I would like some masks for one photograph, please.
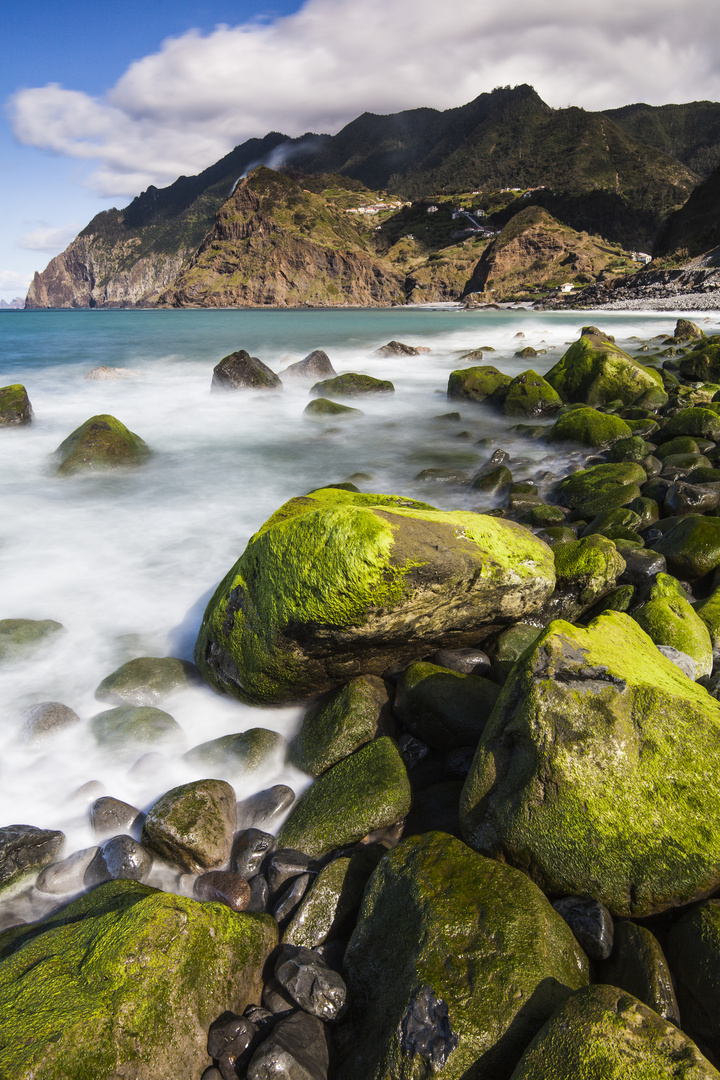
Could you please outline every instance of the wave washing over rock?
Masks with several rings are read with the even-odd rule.
[[[308,1080],[612,1076],[720,1076],[720,828],[720,314],[696,324],[672,316],[604,314],[585,327],[570,313],[425,311],[408,312],[28,312],[9,327],[0,398],[4,522],[0,536],[5,585],[0,624],[0,1074],[17,1077],[262,1078],[286,1074]],[[87,379],[100,366],[116,377]]]

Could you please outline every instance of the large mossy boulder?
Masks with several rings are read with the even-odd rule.
[[[384,681],[376,676],[358,676],[335,692],[326,695],[306,713],[299,731],[290,743],[288,757],[291,764],[312,776],[317,776],[379,735],[390,720],[390,706],[387,686]]]
[[[604,413],[590,407],[570,409],[561,415],[549,430],[546,437],[549,443],[571,441],[586,446],[603,446],[631,436],[631,428],[619,417]]]
[[[503,404],[503,414],[507,416],[520,416],[530,418],[548,416],[558,411],[563,403],[560,397],[547,380],[530,368],[516,377],[509,383]]]
[[[646,1080],[718,1080],[720,1075],[687,1035],[629,994],[613,986],[596,985],[584,989],[573,995],[537,1035],[512,1074],[511,1080]]]
[[[490,516],[463,512],[445,512],[412,500],[326,488],[284,504],[250,540],[244,553],[218,587],[205,612],[194,655],[202,675],[214,688],[251,702],[276,703],[324,692],[360,674],[380,674],[392,663],[407,662],[442,647],[472,646],[495,630],[539,608],[555,586],[553,552],[523,526]]]
[[[684,410],[669,419],[663,426],[660,433],[663,441],[682,436],[716,441],[720,440],[720,416],[710,408],[695,406]]]
[[[108,414],[100,414],[90,418],[66,438],[55,451],[57,463],[56,474],[62,476],[73,474],[77,472],[103,470],[117,468],[136,467],[144,463],[150,454],[147,444],[120,421]]]
[[[694,581],[703,577],[720,567],[720,518],[695,514],[686,514],[665,531],[660,539],[654,542],[652,546],[655,551],[665,557],[668,569],[676,576],[683,580]]]
[[[339,1034],[345,1080],[419,1080],[440,1074],[444,1079],[507,1077],[527,1044],[542,1025],[573,991],[588,983],[588,962],[568,926],[525,874],[476,854],[460,841],[443,833],[432,832],[405,840],[382,859],[367,885],[360,915],[345,956],[344,975],[348,986],[349,1018]]]
[[[448,383],[447,395],[449,399],[456,399],[482,402],[508,387],[512,381],[511,377],[499,371],[496,367],[489,365],[461,369],[451,372]]]
[[[575,472],[555,485],[555,493],[568,506],[577,511],[577,517],[593,518],[603,511],[625,506],[642,495],[640,486],[646,482],[647,474],[638,463],[631,462],[600,464]]]
[[[651,589],[649,600],[634,614],[634,618],[658,646],[669,646],[687,654],[695,661],[697,679],[710,674],[713,666],[713,647],[709,631],[705,623],[687,599],[687,595],[679,581],[670,575],[659,573]]]
[[[355,843],[374,830],[386,827],[403,819],[410,809],[411,791],[405,765],[393,741],[387,737],[380,737],[341,761],[317,778],[296,803],[278,835],[278,847],[299,850],[317,859],[334,849]]]
[[[26,389],[22,384],[14,384],[0,388],[0,426],[23,426],[31,424],[33,413]]]
[[[213,370],[211,390],[231,390],[250,389],[273,390],[282,389],[281,378],[256,357],[251,357],[246,350],[241,349],[224,357]]]
[[[263,965],[277,941],[277,928],[270,916],[239,915],[220,903],[201,903],[185,897],[163,893],[131,880],[109,882],[37,923],[17,927],[0,935],[0,1075],[17,1080],[89,1080],[122,1076],[136,1080],[157,1080],[161,1077],[199,1077],[208,1062],[206,1050],[207,1028],[218,1015],[229,1009],[238,1011],[261,998]]]
[[[461,798],[461,825],[466,841],[479,851],[521,867],[550,895],[581,895],[602,901],[614,915],[649,915],[707,895],[720,884],[720,704],[662,654],[635,621],[624,613],[605,611],[585,629],[562,621],[554,621],[514,667],[482,736]]]
[[[606,337],[598,332],[585,334],[571,346],[561,359],[544,377],[563,399],[569,402],[580,402],[585,405],[596,406],[620,400],[629,405],[642,397],[644,402],[649,398],[659,406],[667,403],[660,374],[643,366]]]

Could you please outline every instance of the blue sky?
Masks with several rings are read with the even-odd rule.
[[[426,105],[442,108],[460,105],[494,86],[530,82],[554,108],[574,104],[597,110],[643,100],[653,104],[720,98],[720,63],[715,46],[720,28],[720,5],[693,0],[606,0],[599,6],[576,0],[518,0],[503,6],[492,0],[456,0],[450,7],[433,0],[319,0],[260,2],[127,1],[122,5],[40,0],[7,12],[0,41],[0,91],[5,107],[0,119],[0,299],[25,293],[32,271],[43,268],[101,208],[124,205],[150,183],[164,186],[180,174],[200,171],[238,143],[275,129],[295,136],[308,130],[333,132],[364,110],[383,112]]]

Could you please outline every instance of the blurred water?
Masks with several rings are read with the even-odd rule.
[[[474,472],[499,444],[511,452],[516,479],[546,469],[561,474],[571,458],[508,434],[509,422],[480,407],[447,402],[447,377],[465,350],[491,345],[483,360],[513,375],[531,366],[542,373],[556,362],[585,322],[594,322],[631,350],[653,335],[673,332],[674,313],[573,313],[385,309],[348,311],[109,311],[11,312],[0,315],[0,386],[21,381],[27,388],[36,415],[30,427],[0,431],[0,618],[58,619],[67,630],[27,658],[0,666],[0,824],[25,823],[67,831],[67,852],[91,842],[86,805],[71,796],[81,784],[98,779],[108,793],[145,809],[166,789],[199,775],[173,752],[144,770],[130,770],[134,760],[99,749],[90,732],[89,719],[107,706],[94,700],[95,687],[117,665],[136,655],[176,655],[189,659],[205,604],[216,584],[242,552],[249,537],[280,504],[296,494],[364,472],[362,490],[408,494],[446,508],[473,508],[479,500],[466,489],[415,481],[422,468],[442,467]],[[326,349],[337,371],[361,371],[394,381],[396,393],[352,401],[364,414],[353,421],[314,423],[302,416],[309,397],[309,384],[287,380],[283,393],[209,393],[212,368],[223,355],[243,347],[277,371],[315,348]],[[111,412],[145,440],[155,453],[147,466],[137,471],[57,479],[52,472],[52,452],[70,432],[93,414]],[[165,707],[182,726],[188,747],[219,735],[264,725],[291,737],[299,722],[299,708],[252,709],[200,687],[175,696]],[[58,699],[77,711],[82,722],[32,749],[20,741],[21,714],[30,704]],[[299,791],[308,779],[277,760],[261,774],[227,776],[241,798],[271,784],[285,781]],[[432,349],[417,357],[379,358],[372,351],[392,338]],[[99,365],[126,367],[138,373],[129,381],[87,381],[86,372]],[[525,345],[548,349],[546,355],[524,361],[513,354]],[[463,414],[459,425],[435,419],[450,410]],[[703,327],[719,332],[715,312]],[[495,439],[491,446],[475,445],[479,438]]]

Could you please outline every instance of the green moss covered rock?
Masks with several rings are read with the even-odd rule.
[[[144,744],[171,743],[178,745],[184,738],[181,727],[169,713],[151,706],[122,705],[110,710],[103,711],[92,718],[90,725],[93,736],[99,744],[117,749],[126,747],[130,750]]]
[[[579,517],[592,518],[602,511],[625,506],[641,495],[640,485],[646,483],[647,475],[639,464],[631,462],[596,465],[576,472],[556,484],[555,492],[566,505],[576,510]]]
[[[619,400],[628,405],[648,395],[660,405],[667,403],[667,396],[663,390],[661,376],[656,372],[643,366],[607,338],[598,333],[585,334],[570,347],[561,359],[546,375],[546,379],[564,400],[595,406]]]
[[[677,1000],[668,963],[658,940],[648,928],[627,920],[621,920],[615,924],[612,955],[600,965],[598,981],[617,987],[634,996],[660,1016],[681,1026]]]
[[[200,873],[223,866],[229,859],[236,826],[236,801],[234,789],[226,782],[214,779],[205,779],[188,783],[172,789],[159,798],[148,811],[142,828],[142,841],[145,846],[190,873]]]
[[[219,769],[236,773],[251,773],[280,763],[286,747],[286,741],[279,733],[268,729],[256,727],[243,732],[226,735],[195,746],[184,755],[184,760],[209,772]]]
[[[387,687],[383,680],[375,676],[358,676],[336,691],[332,692],[306,713],[299,731],[290,743],[288,758],[292,765],[313,776],[317,776],[376,737],[389,720],[390,706]]]
[[[335,765],[316,779],[296,803],[278,836],[278,847],[300,850],[317,859],[335,848],[354,843],[375,829],[388,826],[404,818],[410,809],[411,792],[405,766],[393,741],[386,736],[370,743]]]
[[[403,724],[422,741],[440,751],[476,744],[501,690],[496,683],[477,675],[459,673],[427,662],[414,662],[404,671],[397,683],[394,702],[394,712]]]
[[[320,397],[310,401],[303,411],[305,416],[311,419],[322,419],[328,417],[336,418],[341,417],[358,416],[362,415],[362,411],[333,401],[325,397]]]
[[[239,1011],[261,997],[263,965],[277,940],[277,926],[269,916],[239,915],[220,903],[202,904],[188,898],[163,893],[131,880],[108,882],[42,921],[0,934],[0,1075],[18,1080],[94,1080],[101,1077],[131,1077],[135,1080],[156,1080],[160,1077],[199,1076],[207,1064],[206,1042],[208,1025],[226,1009]]]
[[[631,995],[613,986],[597,985],[578,991],[545,1025],[533,1041],[513,1073],[512,1080],[643,1080],[717,1080],[720,1075],[691,1040],[673,1024],[663,1019]]]
[[[217,689],[254,702],[280,702],[326,691],[360,674],[381,674],[391,662],[406,662],[445,645],[474,645],[489,632],[484,627],[510,622],[539,607],[554,587],[554,565],[550,549],[522,526],[486,515],[439,511],[423,503],[391,496],[323,489],[285,504],[251,539],[243,555],[220,584],[205,613],[195,653],[202,676]]]
[[[556,591],[564,594],[563,606],[567,613],[566,617],[576,617],[614,588],[617,579],[625,569],[625,562],[612,540],[600,534],[594,534],[570,543],[558,545],[554,550],[557,583]]]
[[[331,938],[347,933],[352,927],[358,912],[368,880],[385,850],[377,845],[371,845],[351,855],[335,859],[322,869],[301,902],[282,935],[282,943],[302,947],[315,948]]]
[[[512,381],[511,377],[499,371],[496,367],[489,365],[461,369],[451,372],[448,383],[447,395],[449,399],[456,399],[482,402],[491,397],[499,391],[507,388]]]
[[[601,412],[591,407],[569,409],[558,418],[547,433],[547,441],[552,442],[572,441],[587,446],[603,446],[631,436],[631,430],[627,423],[619,417]]]
[[[696,406],[684,410],[669,419],[663,426],[661,432],[663,442],[677,436],[706,439],[713,441],[720,439],[720,418],[712,409]]]
[[[525,874],[478,855],[457,839],[433,831],[404,841],[381,860],[366,889],[360,915],[344,959],[350,1014],[340,1034],[344,1077],[348,1080],[418,1080],[440,1074],[444,1079],[507,1076],[530,1039],[572,991],[588,983],[588,963],[569,928]]]
[[[127,662],[109,675],[101,682],[95,693],[96,699],[120,705],[125,704],[140,706],[156,705],[178,690],[184,689],[197,680],[197,672],[193,664],[171,657],[138,657]]]
[[[55,452],[57,463],[56,474],[63,476],[82,471],[104,470],[119,467],[135,467],[144,463],[150,454],[147,444],[112,415],[102,414],[90,418],[63,441]]]
[[[489,650],[493,663],[492,669],[493,675],[500,683],[504,683],[514,664],[535,641],[542,631],[537,626],[520,622],[502,632],[493,643]],[[571,543],[576,539],[573,533],[572,538]]]
[[[627,438],[622,438],[613,444],[607,456],[608,461],[613,462],[617,462],[632,461],[640,463],[647,459],[650,449],[650,445],[640,436],[635,435]]]
[[[704,600],[696,604],[694,608],[695,613],[702,619],[708,630],[713,650],[720,653],[720,587],[718,587]]]
[[[461,799],[461,825],[467,841],[479,851],[521,867],[549,894],[589,896],[602,901],[614,915],[648,915],[701,897],[720,884],[720,704],[663,656],[633,618],[619,612],[605,612],[585,629],[561,621],[553,622],[514,668],[483,733]]]
[[[314,384],[310,391],[313,396],[320,398],[347,397],[365,394],[390,393],[394,392],[394,386],[391,381],[378,379],[369,375],[357,373],[344,373],[333,378],[327,379]]]
[[[653,549],[664,556],[669,570],[675,575],[683,580],[693,581],[701,578],[720,567],[720,518],[702,515],[686,514],[665,532],[661,538],[653,543]]]
[[[274,390],[283,388],[279,376],[256,357],[251,357],[246,350],[242,349],[225,356],[213,370],[211,390],[230,391],[244,389],[264,389]]]
[[[527,370],[516,377],[509,383],[503,406],[503,414],[509,416],[520,416],[532,418],[550,415],[562,407],[563,401],[547,380],[533,370]]]
[[[65,629],[62,624],[54,620],[46,620],[16,619],[0,619],[0,661],[10,660],[18,658],[35,646]]]
[[[691,908],[673,927],[668,935],[667,950],[669,963],[676,980],[680,1011],[684,1027],[703,1049],[713,1054],[716,1059],[720,1058],[720,944],[720,900],[712,899]]]
[[[22,384],[14,384],[0,388],[0,426],[25,426],[32,422],[33,413],[26,389]]]
[[[686,593],[678,581],[670,575],[659,573],[652,587],[649,601],[634,614],[634,618],[657,645],[670,646],[692,657],[695,661],[697,678],[711,674],[713,663],[713,647],[709,631],[705,623],[689,602]]]

